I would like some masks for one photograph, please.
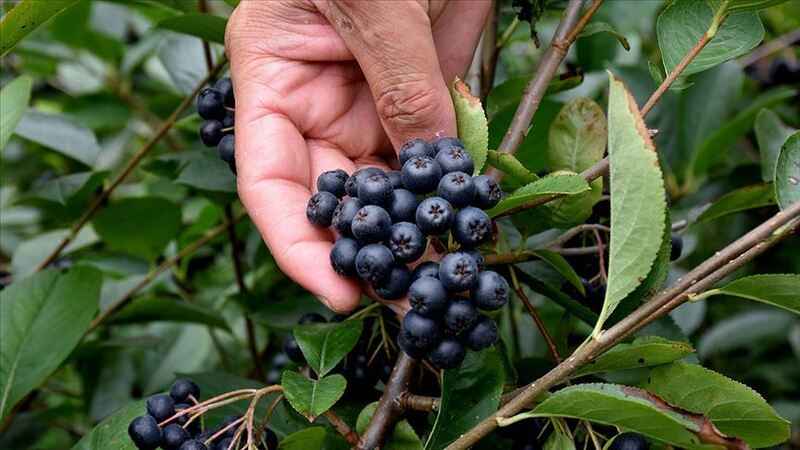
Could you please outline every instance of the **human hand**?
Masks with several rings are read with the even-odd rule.
[[[239,196],[282,270],[336,312],[350,311],[357,306],[363,288],[358,283],[335,274],[328,259],[334,239],[332,232],[311,226],[304,213],[318,176],[324,171],[342,169],[350,173],[364,166],[377,166],[385,169],[396,162],[395,149],[413,137],[456,136],[455,115],[446,84],[468,67],[492,1],[418,0],[389,1],[333,0],[305,0],[277,1],[243,0],[230,18],[226,34],[226,42],[236,94],[236,161]]]

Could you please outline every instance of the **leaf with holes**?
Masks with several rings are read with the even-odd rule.
[[[293,333],[309,365],[320,376],[325,376],[349,353],[358,341],[363,328],[363,323],[359,320],[346,320],[338,323],[316,324],[299,325],[293,329]]]
[[[653,366],[672,362],[681,359],[695,351],[688,343],[673,341],[656,336],[646,336],[637,338],[633,342],[618,344],[602,355],[577,371],[574,376],[584,376],[589,374]]]
[[[768,403],[756,392],[747,386],[701,366],[678,362],[670,365],[654,368],[643,387],[672,405],[708,417],[719,430],[726,435],[739,437],[752,447],[757,448],[772,446],[785,442],[789,437],[789,423],[778,415]]]
[[[799,201],[800,201],[800,132],[797,132],[789,137],[782,147],[777,161],[775,175],[775,188],[777,201],[782,210]]]
[[[458,136],[473,159],[475,168],[473,173],[478,174],[486,162],[488,147],[488,122],[479,98],[477,98],[470,93],[469,86],[456,77],[451,88],[451,94],[456,114],[456,120],[458,131]]]
[[[766,184],[759,184],[757,185],[747,186],[730,192],[722,196],[703,212],[696,220],[697,223],[712,221],[731,214],[755,208],[773,205],[775,204],[774,189],[772,185]]]
[[[344,393],[347,383],[346,379],[340,374],[332,375],[315,380],[309,379],[299,373],[287,370],[283,374],[281,382],[284,395],[295,410],[304,416],[311,422],[317,417],[331,408],[341,397]]]
[[[608,282],[605,300],[594,333],[599,333],[605,321],[624,298],[633,291],[647,278],[662,246],[666,211],[666,196],[663,179],[655,149],[634,100],[621,81],[610,75],[610,94],[608,110],[609,128],[608,139],[610,170],[611,216],[611,234],[609,248]]]

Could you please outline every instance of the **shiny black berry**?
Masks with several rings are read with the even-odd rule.
[[[370,243],[384,241],[389,237],[392,223],[391,219],[387,211],[381,207],[376,205],[367,205],[359,209],[352,221],[351,230],[352,234],[359,242],[366,243]]]
[[[213,119],[222,120],[226,113],[223,94],[218,90],[211,88],[206,88],[198,94],[197,103],[197,110],[199,115],[204,119],[209,120]]]
[[[225,116],[222,121],[223,132],[227,134],[233,133],[232,129],[235,125],[235,113],[231,111],[227,111]]]
[[[394,189],[399,189],[403,188],[401,173],[399,170],[386,171],[386,175],[389,179],[391,184]]]
[[[499,337],[497,325],[494,320],[484,315],[479,316],[472,328],[465,332],[463,336],[463,341],[468,348],[474,351],[479,351],[492,346],[498,341]]]
[[[469,300],[463,299],[454,299],[448,303],[443,315],[444,329],[445,335],[454,336],[458,336],[472,327],[478,317],[478,311]]]
[[[439,262],[429,261],[419,264],[414,270],[412,274],[412,282],[420,278],[427,277],[432,277],[438,279],[439,267]]]
[[[128,434],[138,449],[145,450],[152,450],[156,448],[161,444],[163,435],[156,419],[149,415],[145,415],[133,419],[128,428]]]
[[[477,284],[471,292],[471,299],[475,306],[481,309],[488,310],[496,310],[508,303],[510,290],[509,286],[505,278],[496,272],[492,271],[484,271],[479,273]]]
[[[454,148],[458,148],[463,149],[464,145],[459,139],[451,137],[444,137],[433,140],[430,145],[434,148],[434,152],[438,154],[440,151],[449,149]]]
[[[476,286],[478,277],[478,269],[477,264],[474,259],[468,254],[464,252],[456,252],[445,255],[440,263],[439,272],[439,278],[446,289],[451,292],[459,292],[469,290]]]
[[[353,239],[345,237],[340,237],[335,243],[330,254],[330,261],[333,268],[339,275],[346,276],[352,276],[356,275],[355,264],[356,256],[359,250],[358,242]]]
[[[382,174],[385,172],[379,168],[373,167],[367,167],[356,171],[349,177],[345,184],[345,188],[346,194],[352,197],[357,197],[358,193],[358,185],[360,181],[369,176],[373,174]]]
[[[417,138],[407,142],[402,146],[399,152],[399,160],[402,167],[410,158],[421,156],[430,157],[435,157],[434,148],[422,139]]]
[[[334,229],[344,236],[352,236],[352,223],[357,213],[364,205],[356,198],[344,198],[339,204],[334,211],[332,219],[332,225]]]
[[[432,235],[441,234],[449,230],[455,215],[452,205],[444,199],[439,197],[429,197],[420,203],[415,213],[416,223],[422,232],[427,235]]]
[[[178,450],[209,450],[207,446],[203,442],[199,440],[192,439],[184,442]]]
[[[429,352],[428,358],[431,364],[440,369],[451,369],[460,366],[464,359],[466,354],[466,352],[463,346],[458,340],[451,338],[445,338]]]
[[[334,195],[329,192],[318,192],[312,196],[309,200],[306,211],[306,217],[311,223],[319,227],[328,227],[332,224],[333,214],[339,202],[335,195]]]
[[[470,155],[464,148],[452,147],[436,153],[436,161],[441,168],[443,174],[454,172],[463,172],[471,175],[474,171],[474,163]]]
[[[397,337],[397,343],[399,348],[405,353],[412,358],[418,360],[423,358],[426,356],[427,350],[425,349],[418,348],[414,345],[416,341],[409,335],[411,334],[406,333],[401,330]]]
[[[360,249],[356,257],[356,271],[360,278],[371,283],[376,284],[388,276],[394,265],[394,259],[391,252],[386,246],[379,244],[370,244]]]
[[[425,252],[427,241],[421,231],[415,224],[408,222],[401,222],[392,224],[388,245],[396,261],[402,263],[407,263],[415,261],[421,257]]]
[[[481,271],[485,269],[485,259],[482,253],[478,249],[474,248],[465,248],[461,250],[471,256],[475,260],[479,270]]]
[[[491,238],[492,228],[491,218],[482,210],[474,207],[467,207],[458,211],[455,216],[452,227],[453,237],[460,244],[465,247],[473,247],[477,246]]]
[[[437,195],[449,201],[455,208],[461,208],[470,205],[475,196],[475,186],[471,176],[463,172],[452,172],[443,176],[438,185],[437,190]]]
[[[609,447],[609,450],[648,450],[650,446],[647,440],[641,435],[636,433],[629,432],[623,433],[616,436]]]
[[[232,82],[230,78],[226,77],[220,79],[214,84],[214,88],[222,94],[224,101],[225,106],[231,107],[235,107],[235,101],[234,90]]]
[[[345,194],[345,184],[349,176],[344,170],[338,169],[324,172],[317,178],[317,187],[318,191],[322,191],[329,192],[339,198],[343,197]]]
[[[202,123],[200,130],[200,136],[202,143],[208,147],[214,147],[218,145],[224,134],[223,129],[223,124],[217,120],[208,120]]]
[[[448,303],[447,292],[444,287],[438,279],[430,276],[424,276],[413,281],[408,290],[409,302],[414,311],[426,317],[435,319],[441,317],[446,308]]]
[[[163,430],[162,448],[165,450],[178,450],[183,443],[190,439],[190,434],[180,425],[176,423],[169,423]]]
[[[289,358],[289,359],[298,364],[305,365],[305,358],[299,345],[291,332],[285,338],[283,342],[283,351]]]
[[[415,214],[419,203],[415,195],[411,192],[405,189],[394,189],[386,208],[394,222],[413,222],[415,219]]]
[[[357,189],[358,197],[361,202],[366,205],[375,205],[384,206],[390,201],[393,189],[391,182],[385,173],[373,173],[359,181]]]
[[[147,399],[146,404],[146,409],[148,414],[155,418],[157,422],[162,422],[175,414],[175,401],[168,395],[156,395]]]
[[[419,350],[428,350],[438,343],[441,337],[441,332],[439,324],[434,320],[423,316],[415,311],[412,310],[407,312],[403,319],[401,333],[404,334],[404,340],[413,348]]]
[[[683,250],[683,239],[680,235],[674,234],[671,237],[670,261],[674,261],[680,258],[682,254]]]
[[[439,164],[432,158],[425,156],[417,156],[411,158],[402,166],[401,175],[402,182],[406,189],[418,194],[426,194],[434,191],[438,185],[443,173]]]
[[[175,380],[170,390],[170,395],[176,403],[184,403],[190,401],[189,397],[190,395],[196,399],[199,399],[200,393],[200,388],[192,380],[184,378]]]
[[[473,182],[475,186],[475,197],[472,205],[482,209],[489,209],[495,206],[503,198],[503,193],[498,183],[492,177],[485,175],[481,175],[473,178]]]
[[[222,137],[217,146],[217,152],[220,159],[224,161],[233,169],[235,166],[235,139],[234,135],[229,134]]]
[[[388,300],[396,300],[405,296],[408,291],[409,286],[411,282],[411,273],[405,265],[394,265],[391,269],[387,277],[375,284],[374,288],[377,294],[382,298]]]

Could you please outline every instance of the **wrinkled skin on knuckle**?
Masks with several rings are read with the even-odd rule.
[[[377,111],[382,121],[389,127],[398,131],[409,132],[426,130],[434,126],[442,107],[442,101],[439,97],[438,92],[427,79],[421,76],[410,75],[404,76],[404,80],[388,79],[378,90],[375,101]]]

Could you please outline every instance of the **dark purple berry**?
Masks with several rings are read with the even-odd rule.
[[[381,207],[376,205],[367,205],[359,209],[352,221],[351,230],[352,234],[359,242],[366,243],[370,243],[384,241],[389,237],[392,223],[391,219],[387,211]]]
[[[361,181],[365,178],[373,174],[382,174],[385,172],[379,168],[373,167],[367,167],[356,171],[349,177],[345,184],[345,190],[347,195],[351,197],[358,197],[358,186]]]
[[[362,179],[358,184],[357,190],[359,200],[366,205],[375,205],[384,206],[390,201],[393,189],[391,182],[385,173],[374,173]]]
[[[440,369],[451,369],[460,366],[464,359],[466,353],[464,347],[458,340],[451,338],[444,338],[439,344],[430,351],[428,358],[432,365]]]
[[[636,433],[629,432],[623,433],[616,436],[609,447],[609,450],[648,450],[650,446],[647,440],[641,435]]]
[[[337,197],[329,192],[318,192],[312,196],[309,200],[306,211],[306,216],[311,223],[319,227],[329,227],[332,223],[333,215],[338,203]]]
[[[145,450],[151,450],[155,449],[161,444],[163,435],[156,419],[149,415],[145,415],[133,419],[128,428],[128,434],[138,449]]]
[[[224,134],[223,131],[223,124],[217,120],[208,120],[202,123],[200,130],[200,136],[202,143],[208,147],[214,147],[218,145]]]
[[[214,88],[222,94],[224,101],[225,106],[234,107],[235,105],[234,88],[231,79],[226,77],[220,79],[214,84]]]
[[[417,225],[424,234],[429,235],[441,234],[449,230],[454,218],[454,213],[452,205],[445,200],[439,197],[431,197],[422,201],[417,208],[415,215]]]
[[[399,152],[399,160],[402,167],[409,159],[415,157],[433,157],[435,156],[433,147],[422,139],[417,138],[404,143]]]
[[[405,265],[395,265],[390,271],[388,276],[374,285],[375,292],[382,298],[388,300],[396,300],[401,298],[407,294],[411,279],[411,273]]]
[[[479,351],[492,346],[498,341],[499,337],[497,325],[494,320],[484,315],[479,315],[479,317],[471,329],[464,333],[464,342],[467,347],[474,351]]]
[[[478,276],[477,284],[471,292],[471,300],[478,308],[486,310],[495,310],[504,306],[509,301],[510,288],[505,278],[496,272],[492,271],[482,271]]]
[[[474,248],[466,248],[460,250],[466,253],[472,257],[476,261],[479,271],[485,270],[485,258],[478,249]]]
[[[345,194],[345,184],[349,176],[344,170],[338,169],[324,172],[317,178],[317,187],[318,191],[322,191],[329,192],[339,198],[343,197]]]
[[[403,319],[401,333],[405,335],[404,339],[412,348],[420,350],[428,350],[438,343],[441,337],[441,331],[438,323],[434,320],[423,316],[412,310],[407,312]]]
[[[222,137],[217,146],[217,152],[220,159],[227,163],[230,167],[235,167],[235,138],[233,134],[229,134]]]
[[[221,120],[224,118],[226,111],[224,105],[224,95],[219,91],[212,88],[206,88],[198,94],[197,103],[197,110],[199,115],[204,119],[209,120],[214,119]]]
[[[461,208],[469,205],[473,202],[475,195],[475,186],[471,176],[463,172],[452,172],[443,176],[438,185],[437,191],[437,195],[448,201],[456,208]]]
[[[190,435],[194,436],[200,433],[201,424],[200,420],[196,419],[191,422],[187,429],[187,424],[191,418],[191,414],[185,414],[175,419],[174,422],[184,427]],[[186,403],[176,403],[175,407],[176,413],[189,408],[193,405]]]
[[[683,248],[683,239],[680,235],[674,234],[671,237],[670,261],[674,261],[680,258],[682,254]]]
[[[355,264],[356,256],[359,250],[359,245],[354,239],[342,237],[335,242],[330,254],[330,261],[333,268],[337,274],[344,276],[356,276]]]
[[[400,222],[392,225],[388,245],[396,261],[402,263],[409,263],[417,260],[424,254],[427,242],[423,234],[415,224],[408,222]]]
[[[441,317],[448,304],[447,292],[441,282],[435,277],[425,276],[414,281],[410,286],[408,290],[409,302],[414,311],[426,317],[435,319]]]
[[[478,311],[469,300],[459,298],[452,300],[448,303],[443,316],[443,320],[445,329],[445,334],[452,336],[458,336],[472,327],[478,317]]]
[[[426,194],[435,190],[442,176],[442,170],[438,163],[432,158],[424,156],[417,156],[409,159],[402,167],[401,174],[402,182],[406,189],[418,194]]]
[[[175,380],[170,390],[170,395],[176,403],[184,403],[190,400],[189,397],[190,395],[196,399],[199,399],[200,393],[200,388],[192,380],[184,378]]]
[[[460,210],[455,216],[452,228],[453,238],[460,244],[465,247],[473,247],[477,246],[491,238],[492,228],[491,218],[482,210],[474,207],[467,207]]]
[[[284,353],[288,356],[290,360],[298,364],[305,365],[305,358],[299,345],[293,335],[294,334],[288,334],[284,339],[282,348]]]
[[[491,177],[487,175],[481,175],[473,178],[473,182],[475,186],[475,197],[472,205],[482,209],[490,209],[499,203],[503,196],[503,193],[498,183]]]
[[[439,262],[429,261],[419,264],[414,270],[412,274],[412,282],[424,277],[430,277],[438,279],[439,267]]]
[[[163,430],[162,446],[164,450],[178,450],[182,444],[190,438],[189,433],[180,425],[176,423],[169,423]]]
[[[202,441],[193,439],[184,442],[178,450],[208,450],[208,448]]]
[[[225,116],[222,121],[223,131],[225,134],[229,134],[234,133],[232,129],[235,125],[235,113],[231,111],[227,111]]]
[[[162,422],[175,414],[175,402],[171,396],[162,394],[153,396],[147,399],[146,406],[147,413],[155,418],[157,422]]]
[[[359,276],[366,281],[375,284],[379,282],[388,276],[394,264],[394,259],[391,252],[386,246],[379,244],[370,244],[360,249],[356,257],[356,271]]]
[[[434,152],[437,154],[443,150],[447,150],[453,148],[464,149],[464,145],[459,139],[451,137],[443,137],[435,140],[431,142],[431,146],[434,148]]]
[[[468,254],[463,252],[456,252],[445,255],[440,263],[439,272],[439,278],[446,289],[451,292],[459,292],[471,289],[477,284],[478,274],[477,262]]]
[[[474,163],[470,155],[464,148],[452,147],[438,152],[436,156],[436,161],[441,168],[443,174],[460,171],[465,173],[472,174],[474,171]]]
[[[390,200],[387,206],[387,210],[394,223],[401,222],[413,222],[415,219],[415,214],[419,203],[415,195],[411,192],[405,189],[395,189],[392,193]]]
[[[425,357],[427,352],[426,349],[421,349],[416,347],[413,340],[409,334],[402,331],[398,334],[397,341],[398,347],[411,358],[419,360]]]
[[[403,187],[401,173],[398,169],[386,172],[386,175],[389,179],[394,190],[395,189],[402,189]]]
[[[342,236],[352,236],[352,223],[357,213],[364,205],[356,198],[344,198],[339,204],[334,211],[332,221],[332,225]]]

